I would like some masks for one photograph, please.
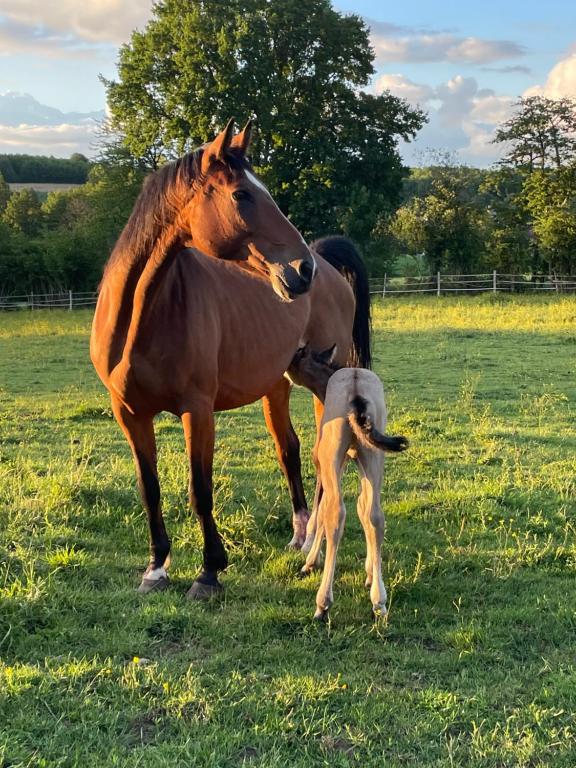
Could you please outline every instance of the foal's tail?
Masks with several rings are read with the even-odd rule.
[[[402,452],[408,448],[408,439],[402,436],[390,436],[379,432],[374,426],[372,418],[369,412],[369,402],[365,398],[358,395],[353,398],[350,403],[350,409],[348,413],[348,421],[355,435],[360,443],[370,449],[377,449],[390,452]]]
[[[367,270],[358,250],[351,240],[342,236],[329,236],[320,239],[311,244],[311,248],[338,270],[351,286],[355,295],[356,305],[353,326],[353,347],[347,365],[351,367],[371,368],[371,353],[370,334],[371,328],[369,283]]]

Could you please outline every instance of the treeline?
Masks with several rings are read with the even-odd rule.
[[[142,172],[128,167],[100,164],[92,167],[86,184],[65,192],[51,192],[43,203],[32,189],[24,189],[11,193],[7,184],[0,175],[0,294],[20,294],[64,289],[83,290],[94,290],[99,283],[104,265],[119,233],[126,222],[143,180]]]
[[[6,182],[11,183],[73,183],[82,184],[86,182],[90,168],[90,162],[83,154],[75,153],[69,159],[43,156],[37,156],[22,154],[6,154],[0,155],[0,173]]]
[[[103,265],[131,209],[145,174],[209,139],[233,116],[255,117],[257,129],[250,151],[254,167],[280,206],[308,240],[330,233],[343,233],[358,242],[372,275],[407,273],[542,272],[576,273],[576,103],[568,99],[553,100],[541,97],[521,99],[510,119],[499,127],[494,140],[507,148],[502,163],[488,172],[459,166],[445,157],[433,157],[425,169],[404,169],[398,149],[398,141],[413,139],[426,120],[426,114],[389,93],[375,95],[367,89],[374,72],[374,55],[365,21],[360,16],[339,14],[328,0],[287,0],[281,3],[245,0],[241,4],[209,0],[198,3],[156,0],[147,26],[119,50],[117,80],[105,80],[110,118],[104,129],[101,161],[88,170],[87,183],[71,191],[50,194],[42,204],[29,188],[12,194],[5,181],[0,183],[0,291],[7,293],[58,287],[89,291],[98,285]],[[12,155],[7,180],[31,180],[30,172],[19,166]],[[35,181],[47,180],[39,175],[42,162],[87,165],[78,155],[65,162],[49,158],[29,158],[38,164]],[[197,40],[216,40],[215,46],[197,46]],[[72,177],[50,175],[49,180],[72,181]]]
[[[513,115],[497,129],[495,139],[496,143],[505,142],[507,149],[501,163],[489,171],[457,166],[445,156],[429,168],[414,170],[404,184],[404,202],[395,212],[380,217],[380,232],[389,239],[389,256],[401,256],[388,267],[423,271],[429,274],[439,271],[458,274],[484,272],[493,269],[506,273],[576,274],[576,102],[569,99],[551,100],[541,96],[519,100]]]

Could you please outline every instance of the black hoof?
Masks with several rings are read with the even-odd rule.
[[[157,579],[150,579],[144,576],[137,590],[137,593],[143,595],[153,592],[165,591],[169,586],[170,582],[168,576]]]
[[[195,580],[185,597],[189,600],[209,600],[223,595],[223,587],[216,579],[215,583],[205,583],[199,580]]]

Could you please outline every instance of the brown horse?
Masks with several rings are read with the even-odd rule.
[[[143,592],[166,587],[170,546],[161,511],[153,417],[164,410],[181,417],[190,465],[190,498],[201,524],[204,538],[203,569],[187,595],[202,598],[221,590],[216,574],[227,566],[227,557],[212,514],[212,466],[214,446],[214,411],[236,408],[265,396],[265,415],[281,457],[289,464],[294,458],[293,430],[288,413],[289,384],[282,377],[302,338],[319,350],[335,342],[342,351],[351,349],[355,295],[341,275],[323,259],[315,261],[299,233],[281,213],[265,187],[253,175],[246,157],[250,127],[233,138],[231,123],[213,142],[154,173],[143,189],[105,269],[92,329],[91,357],[98,374],[110,392],[113,411],[133,451],[141,494],[149,519],[151,557],[139,590]],[[297,526],[297,545],[304,538],[307,514],[303,510]],[[297,488],[300,465],[284,468]]]

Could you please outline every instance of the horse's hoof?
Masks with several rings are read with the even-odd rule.
[[[328,619],[328,609],[324,609],[318,608],[317,609],[314,615],[314,620],[320,622],[326,622]]]
[[[186,594],[186,598],[189,600],[208,600],[219,597],[223,594],[223,587],[218,581],[214,584],[209,584],[196,580]]]
[[[372,617],[374,622],[378,622],[387,618],[388,614],[386,606],[382,604],[377,604],[372,606]]]
[[[304,565],[299,572],[301,577],[305,577],[309,575],[314,572],[315,569],[316,571],[316,567],[313,563],[312,565]]]
[[[308,554],[310,551],[314,542],[315,536],[316,535],[312,535],[307,537],[301,547],[301,551],[305,554]]]
[[[152,579],[145,577],[143,577],[136,593],[143,595],[153,592],[163,591],[169,587],[169,580],[168,576]]]

